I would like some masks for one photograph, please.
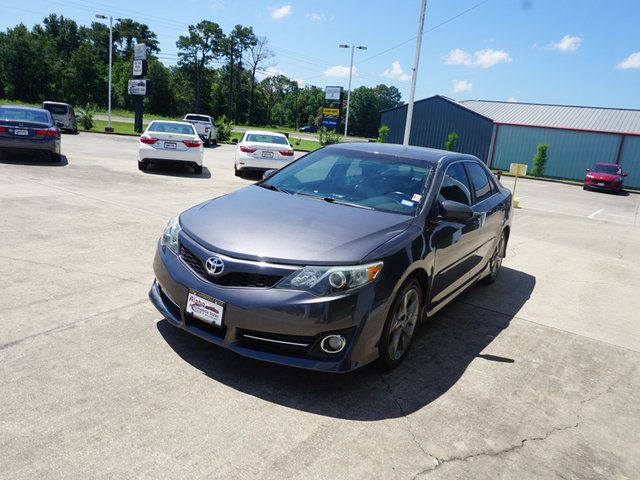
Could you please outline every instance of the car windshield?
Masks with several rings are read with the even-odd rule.
[[[262,186],[292,194],[306,196],[333,203],[345,204],[357,207],[409,215],[414,215],[422,204],[432,176],[433,166],[423,161],[380,154],[342,149],[321,150],[311,153],[277,172],[260,183]]]
[[[181,124],[165,122],[152,122],[146,131],[153,132],[159,132],[190,135],[195,135],[192,124]]]
[[[286,137],[266,134],[247,134],[244,140],[246,142],[250,142],[269,143],[283,145],[289,145]]]
[[[42,111],[12,107],[0,107],[0,119],[31,122],[45,124],[50,124],[47,112]]]
[[[45,104],[43,108],[44,108],[52,113],[52,114],[63,115],[67,113],[67,108],[65,105],[49,104]]]
[[[622,172],[621,168],[617,166],[613,165],[609,165],[595,164],[591,170],[591,171],[595,173],[603,173],[615,175],[620,175]]]

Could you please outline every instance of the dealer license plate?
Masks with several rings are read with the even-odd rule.
[[[15,135],[24,136],[28,136],[28,130],[24,129],[14,129],[14,133]]]
[[[263,151],[262,154],[263,158],[264,157],[272,158],[273,156],[273,152],[271,151]]]
[[[221,301],[197,292],[190,290],[188,296],[186,308],[186,313],[190,314],[199,319],[211,324],[218,326],[222,326],[225,303]]]
[[[165,142],[164,145],[165,149],[176,149],[176,143],[174,142]]]

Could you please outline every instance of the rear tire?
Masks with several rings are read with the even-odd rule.
[[[500,271],[500,270],[504,256],[505,242],[505,236],[503,231],[498,242],[495,248],[489,263],[490,272],[487,276],[482,279],[482,282],[486,284],[493,284],[496,280]]]
[[[194,173],[198,175],[201,175],[203,171],[203,166],[201,165],[197,165],[197,164],[193,166],[194,172]]]
[[[50,161],[53,163],[60,163],[61,161],[61,155],[62,154],[53,152],[51,153],[50,154]]]
[[[217,139],[213,139],[212,142],[213,145],[217,145]]]
[[[205,147],[209,147],[211,143],[211,141],[209,138],[205,140],[204,145]]]
[[[399,291],[394,300],[385,323],[378,347],[379,351],[378,367],[387,370],[395,368],[403,361],[407,354],[416,330],[420,323],[422,312],[422,288],[417,279],[411,278]]]
[[[146,161],[138,161],[138,166],[139,170],[143,171],[147,170],[148,164]]]
[[[243,177],[244,175],[243,171],[242,170],[238,170],[234,165],[234,173],[236,177]]]

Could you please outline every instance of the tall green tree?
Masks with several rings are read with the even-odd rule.
[[[250,88],[249,99],[248,116],[245,120],[246,123],[251,124],[255,122],[255,112],[256,108],[255,104],[256,74],[259,69],[264,69],[268,68],[267,62],[273,56],[273,52],[270,51],[267,45],[267,37],[257,37],[255,45],[249,46],[246,62],[250,71]]]
[[[243,55],[249,48],[256,45],[258,40],[253,31],[253,27],[245,27],[237,24],[225,40],[224,45],[224,55],[229,59],[229,93],[227,117],[232,121],[234,117],[234,75],[237,83],[235,90],[238,91],[240,86],[240,71],[242,67]],[[237,67],[238,73],[234,72]]]
[[[224,43],[224,34],[218,24],[207,20],[203,20],[194,26],[192,25],[188,26],[189,36],[180,36],[176,44],[178,49],[178,55],[180,59],[179,64],[191,79],[193,83],[194,95],[194,108],[196,113],[200,111],[200,99],[203,77],[207,68],[211,62],[219,57],[223,51]]]
[[[142,24],[129,19],[125,19],[117,22],[113,29],[113,37],[116,53],[128,61],[132,58],[134,46],[139,43],[145,43],[148,56],[159,52],[159,44],[156,34],[150,30],[146,24]]]

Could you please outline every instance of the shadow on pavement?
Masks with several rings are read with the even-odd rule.
[[[26,166],[27,165],[57,167],[62,167],[68,165],[68,158],[62,153],[60,162],[52,162],[48,154],[44,153],[8,152],[0,152],[0,163],[7,164],[14,164]]]
[[[148,165],[147,170],[140,172],[145,174],[169,176],[190,178],[191,177],[201,179],[210,179],[212,176],[211,172],[204,164],[202,174],[198,174],[194,173],[193,167],[183,162],[170,163],[168,162],[163,162],[153,163],[153,162]]]
[[[175,352],[184,360],[214,380],[242,392],[273,403],[305,412],[331,417],[364,421],[373,421],[399,417],[417,411],[437,399],[451,388],[464,373],[471,362],[476,358],[503,363],[514,363],[513,359],[480,353],[509,325],[512,319],[527,301],[535,286],[535,278],[525,273],[503,267],[495,285],[473,287],[423,326],[420,330],[404,363],[391,372],[381,372],[374,365],[346,374],[332,374],[308,371],[265,363],[243,357],[231,351],[209,343],[171,325],[165,320],[159,321],[156,328]]]

